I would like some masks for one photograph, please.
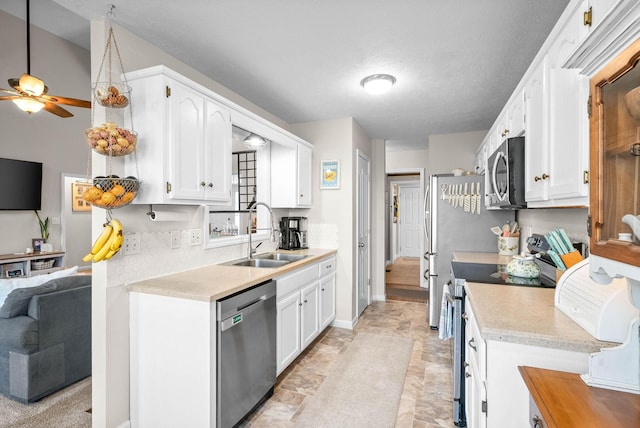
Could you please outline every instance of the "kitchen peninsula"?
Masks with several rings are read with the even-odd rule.
[[[277,268],[245,267],[218,264],[129,284],[126,289],[130,292],[131,400],[131,421],[133,426],[177,426],[212,427],[216,425],[217,316],[216,301],[271,280],[276,280],[277,293],[282,292],[277,280],[288,286],[287,293],[296,292],[291,288],[291,278],[298,272],[304,272],[307,283],[316,290],[315,299],[308,299],[314,306],[308,313],[315,313],[313,340],[328,323],[325,314],[329,314],[331,321],[335,316],[335,281],[327,282],[327,275],[335,275],[335,250],[319,249],[278,251],[278,253],[302,255],[306,257]],[[304,312],[303,302],[296,306],[297,313]],[[303,330],[293,327],[298,334]],[[329,312],[323,309],[328,305]]]
[[[465,286],[466,341],[465,345],[467,422],[469,427],[484,426],[498,427],[529,426],[529,392],[518,371],[518,366],[530,366],[581,374],[588,372],[589,355],[602,349],[617,346],[617,343],[598,341],[556,307],[554,301],[555,289],[547,288],[467,282]],[[496,254],[455,252],[453,256],[455,261],[475,263],[506,264],[510,258]]]

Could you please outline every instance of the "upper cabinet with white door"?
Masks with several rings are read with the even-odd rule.
[[[312,178],[311,174],[312,168],[312,147],[304,142],[289,139],[285,141],[274,141],[271,147],[271,207],[276,208],[310,208],[312,203]]]
[[[136,151],[137,163],[133,160],[126,160],[125,167],[126,174],[138,177],[142,183],[134,203],[154,204],[205,204],[226,203],[230,202],[231,176],[231,148],[232,128],[230,110],[214,99],[211,91],[162,66],[158,66],[126,74],[132,90],[132,104],[136,106],[133,119],[139,135],[139,143]]]

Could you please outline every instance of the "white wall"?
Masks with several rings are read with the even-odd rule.
[[[305,139],[314,143],[312,182],[314,210],[308,211],[310,236],[311,241],[313,237],[311,232],[323,230],[327,242],[327,234],[333,235],[337,254],[337,290],[336,325],[351,326],[355,320],[356,291],[355,286],[355,268],[356,264],[354,255],[355,241],[355,176],[355,155],[356,147],[366,149],[366,153],[370,154],[369,140],[357,141],[355,136],[357,125],[351,117],[333,120],[295,124],[291,125],[294,133]],[[322,160],[339,160],[341,164],[341,173],[340,188],[336,190],[320,190],[320,164]],[[315,243],[310,241],[310,247]]]
[[[90,110],[76,107],[64,107],[75,116],[68,118],[61,118],[43,110],[30,116],[10,101],[0,101],[0,157],[39,162],[43,162],[42,208],[39,214],[44,217],[61,219],[62,214],[61,177],[63,172],[86,176],[88,148],[85,142],[84,131],[90,122]],[[55,36],[32,25],[31,32],[31,73],[45,81],[50,94],[90,100],[90,56],[88,51]],[[25,22],[11,15],[0,12],[0,47],[0,87],[7,88],[7,78],[18,77],[27,71]],[[35,214],[31,211],[0,211],[0,254],[20,252],[31,246],[31,238],[40,238],[40,231]],[[61,249],[61,225],[50,225],[50,241],[56,250]],[[67,247],[86,248],[90,244],[88,235],[77,235],[65,243]],[[2,183],[2,186],[19,186],[19,183]],[[81,260],[64,260],[68,264],[76,264]]]
[[[429,135],[428,152],[428,158],[426,176],[439,173],[449,173],[454,169],[461,168],[467,171],[474,171],[474,166],[475,152],[482,142],[488,131],[474,131],[470,132],[436,135]]]
[[[396,170],[407,169],[426,168],[428,161],[429,151],[425,149],[426,150],[396,151],[386,151],[385,158],[385,165],[386,171],[391,171]]]

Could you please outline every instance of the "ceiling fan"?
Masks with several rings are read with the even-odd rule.
[[[60,104],[84,108],[91,108],[91,102],[83,100],[52,95],[47,95],[48,89],[42,80],[30,74],[30,0],[26,0],[27,52],[27,72],[18,78],[12,78],[8,79],[8,83],[14,90],[0,88],[1,91],[11,95],[0,95],[0,100],[11,100],[21,109],[29,114],[37,112],[43,109],[58,116],[65,118],[74,116],[70,112],[58,105]]]

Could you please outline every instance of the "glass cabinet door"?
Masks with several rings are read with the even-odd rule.
[[[590,119],[591,159],[590,217],[591,253],[597,255],[640,267],[640,64],[640,39],[613,60],[591,79],[591,115]]]

